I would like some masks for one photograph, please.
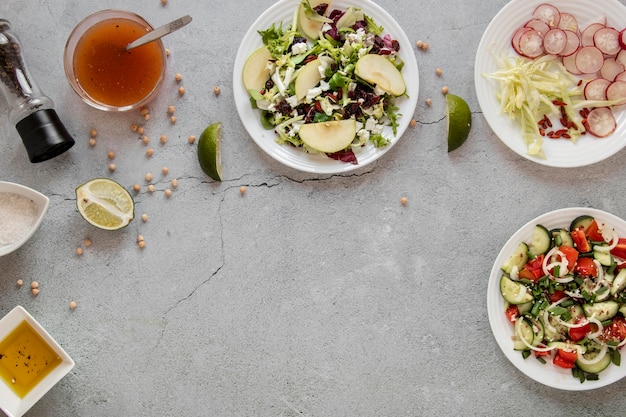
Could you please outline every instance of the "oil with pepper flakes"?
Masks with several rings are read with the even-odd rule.
[[[0,377],[20,398],[24,398],[28,393],[56,367],[63,361],[54,350],[42,339],[28,322],[24,320],[5,338],[0,343]]]

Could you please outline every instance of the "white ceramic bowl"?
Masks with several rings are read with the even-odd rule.
[[[9,244],[4,245],[0,244],[0,257],[11,253],[19,248],[27,241],[28,241],[39,227],[41,223],[49,205],[49,198],[39,192],[25,186],[9,182],[0,181],[0,193],[14,193],[28,198],[34,202],[37,208],[36,217],[29,231],[20,239]]]
[[[0,409],[9,417],[21,417],[59,381],[74,367],[75,363],[70,357],[61,347],[31,315],[22,306],[17,306],[0,320],[0,342],[3,340],[25,320],[30,326],[60,358],[60,363],[53,369],[40,381],[21,399],[2,379],[0,379]]]

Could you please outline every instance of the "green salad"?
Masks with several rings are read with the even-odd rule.
[[[330,8],[326,2],[303,0],[295,9],[291,23],[285,28],[281,22],[259,32],[263,45],[248,57],[243,68],[243,83],[250,96],[251,106],[259,110],[262,126],[275,131],[279,143],[301,148],[306,152],[323,154],[346,163],[358,164],[353,150],[370,143],[377,147],[383,147],[390,143],[390,138],[383,136],[383,128],[389,125],[395,136],[400,115],[393,99],[406,94],[406,87],[401,71],[404,64],[398,55],[400,45],[358,7],[348,7],[344,10]]]

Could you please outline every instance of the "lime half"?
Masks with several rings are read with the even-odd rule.
[[[95,178],[76,188],[77,207],[79,212],[86,221],[95,226],[101,229],[108,230],[116,230],[125,227],[131,222],[134,217],[134,202],[129,192],[118,183],[110,179],[104,178]]]
[[[469,135],[471,127],[471,113],[468,105],[463,98],[452,94],[446,94],[446,101],[447,133],[448,152],[451,152],[461,146],[466,140]]]
[[[220,122],[209,125],[202,133],[198,142],[198,157],[201,168],[206,174],[216,181],[221,181],[222,172],[221,153],[221,124]]]

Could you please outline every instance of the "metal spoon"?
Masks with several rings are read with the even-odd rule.
[[[191,22],[192,18],[188,15],[186,15],[149,32],[132,42],[127,45],[125,49],[129,50],[153,41],[158,39],[175,31],[181,28]]]

